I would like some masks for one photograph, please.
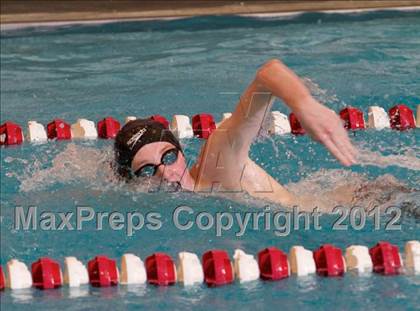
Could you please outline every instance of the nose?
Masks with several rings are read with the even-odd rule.
[[[174,163],[174,164],[166,166],[162,165],[158,168],[158,175],[163,177],[166,181],[171,182],[180,182],[184,173],[185,167],[179,163]]]

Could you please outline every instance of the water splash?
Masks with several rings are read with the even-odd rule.
[[[340,205],[349,207],[358,206],[368,210],[376,206],[382,209],[384,209],[392,205],[401,206],[403,202],[411,202],[417,206],[420,201],[420,189],[410,189],[403,183],[390,174],[383,175],[371,181],[367,175],[362,174],[340,169],[321,169],[302,180],[296,183],[291,183],[287,185],[287,189],[302,199],[305,209],[311,210],[315,205],[319,207],[321,211],[327,212],[332,210],[335,206]]]
[[[308,77],[307,77],[302,78],[302,79],[305,85],[310,91],[313,96],[320,102],[328,105],[329,104],[341,104],[344,108],[345,104],[339,100],[336,94],[332,94],[326,89],[321,88],[319,84],[318,84],[310,78]]]
[[[151,180],[141,183],[127,183],[119,179],[112,168],[113,153],[111,145],[101,148],[84,146],[73,143],[69,143],[64,150],[55,155],[53,159],[34,156],[33,161],[25,161],[23,173],[15,172],[8,176],[18,178],[21,192],[39,192],[59,184],[81,186],[94,192],[104,193],[111,191],[127,194],[134,201],[138,200],[146,193],[157,191],[171,192],[170,195],[183,196],[183,192],[175,193],[164,185],[157,185]],[[326,213],[338,204],[347,205],[358,205],[367,209],[375,206],[386,207],[391,204],[402,205],[408,202],[417,206],[420,201],[420,190],[410,189],[403,183],[388,173],[372,180],[367,175],[346,170],[338,169],[320,169],[297,182],[287,184],[286,188],[302,200],[310,203],[319,202],[319,207]],[[408,149],[403,155],[392,155],[384,156],[379,153],[363,148],[360,161],[362,165],[375,165],[381,167],[395,165],[413,170],[420,171],[420,161],[416,150]],[[244,204],[262,207],[265,203],[242,194],[239,195],[224,197]],[[5,159],[7,163],[14,159]],[[194,147],[189,145],[187,149]],[[18,158],[14,160],[21,162]]]
[[[409,169],[411,170],[420,171],[420,152],[414,148],[411,148],[406,150],[402,150],[403,154],[395,155],[390,155],[384,156],[378,152],[371,151],[367,148],[363,146],[359,148],[359,153],[358,160],[361,165],[371,165],[383,168],[390,166],[396,166]]]
[[[11,173],[10,177],[14,177],[20,182],[20,186],[19,190],[23,192],[37,191],[42,190],[58,183],[64,184],[81,183],[94,188],[101,188],[113,183],[117,185],[117,180],[115,177],[111,166],[112,152],[110,148],[99,149],[91,147],[81,146],[74,143],[69,143],[66,148],[54,157],[52,161],[47,157],[35,157],[34,155],[30,165],[26,165],[23,172]]]

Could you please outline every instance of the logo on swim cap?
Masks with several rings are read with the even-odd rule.
[[[144,134],[147,130],[146,128],[142,128],[127,141],[127,144],[131,150],[132,150],[135,145],[136,145],[139,140]]]

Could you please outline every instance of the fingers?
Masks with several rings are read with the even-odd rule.
[[[332,140],[330,136],[326,135],[321,139],[322,142],[325,146],[330,152],[333,156],[337,158],[342,164],[346,166],[350,166],[352,163],[352,162],[336,145]]]
[[[339,131],[337,136],[334,137],[340,141],[341,141],[344,147],[351,156],[355,159],[357,158],[358,152],[356,148],[353,145],[349,137],[348,132],[344,129],[344,125]]]
[[[334,144],[339,150],[351,163],[352,164],[356,164],[357,162],[356,157],[357,159],[357,152],[353,145],[352,144],[347,133],[343,128],[339,133],[334,133],[331,137],[331,139]]]

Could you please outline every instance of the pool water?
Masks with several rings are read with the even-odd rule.
[[[125,22],[111,24],[13,30],[1,32],[1,122],[12,120],[24,126],[29,119],[46,124],[57,116],[71,123],[81,117],[96,121],[110,115],[122,121],[128,115],[147,116],[160,113],[169,119],[175,114],[212,113],[218,121],[223,113],[232,111],[241,93],[252,79],[258,67],[271,58],[281,59],[303,77],[315,96],[337,112],[347,105],[358,107],[366,113],[368,106],[378,105],[388,109],[397,103],[406,103],[413,111],[420,102],[420,12],[413,11],[364,13],[343,15],[314,13],[290,17],[261,19],[240,17],[201,17],[169,21]],[[105,140],[29,144],[1,149],[1,266],[14,257],[29,264],[41,256],[49,256],[63,263],[64,256],[75,256],[84,263],[100,253],[116,259],[129,251],[144,258],[156,251],[166,252],[175,259],[180,251],[196,252],[199,256],[210,248],[226,249],[231,256],[237,247],[253,254],[268,246],[275,246],[287,252],[294,244],[314,249],[325,243],[331,243],[343,249],[352,244],[372,246],[380,240],[387,240],[403,249],[406,241],[420,238],[419,212],[420,200],[420,160],[419,133],[418,129],[405,132],[367,130],[350,134],[354,142],[361,151],[361,163],[350,168],[342,168],[322,146],[306,137],[281,136],[260,138],[252,147],[251,156],[273,176],[295,193],[324,195],[325,191],[350,184],[371,185],[368,195],[359,202],[363,209],[379,204],[381,211],[380,225],[377,229],[371,216],[358,231],[346,220],[348,230],[333,230],[332,226],[339,216],[326,213],[320,217],[321,229],[302,227],[281,233],[272,223],[268,230],[262,219],[241,233],[237,222],[227,231],[216,232],[215,225],[201,231],[195,223],[190,230],[179,230],[172,219],[178,206],[190,206],[194,211],[193,215],[183,214],[179,221],[183,223],[206,211],[213,215],[226,211],[243,215],[247,212],[277,213],[283,208],[245,198],[239,202],[216,197],[206,197],[191,193],[142,192],[140,187],[123,185],[115,181],[109,169],[113,142]],[[419,309],[420,277],[411,275],[390,277],[375,275],[359,277],[349,273],[343,278],[293,277],[277,282],[258,281],[210,289],[205,286],[157,288],[152,286],[117,287],[100,289],[87,286],[76,289],[3,291],[0,295],[4,310],[71,309],[198,309],[202,310],[265,309],[277,306],[286,309],[336,308],[345,310],[372,309]],[[129,235],[126,227],[112,231],[105,216],[102,230],[98,230],[99,221],[86,222],[79,231],[75,219],[71,219],[72,229],[58,230],[60,212],[75,212],[82,205],[103,213],[160,213],[160,228],[145,225]],[[57,215],[57,224],[43,224],[51,230],[18,230],[14,227],[16,206],[37,206],[37,215],[48,211]],[[393,216],[384,212],[391,205],[403,210],[397,230],[386,230],[386,223]],[[199,138],[182,141],[190,161],[196,159],[201,143]],[[276,102],[274,109],[290,113],[281,102]]]

